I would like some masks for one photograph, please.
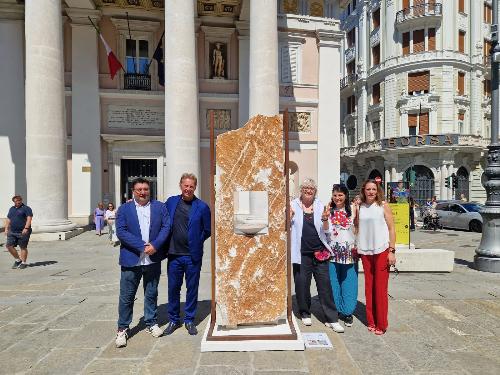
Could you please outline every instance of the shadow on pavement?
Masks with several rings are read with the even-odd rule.
[[[31,267],[46,266],[58,263],[57,261],[51,260],[49,261],[43,261],[31,263],[30,262],[29,267]]]
[[[474,262],[468,261],[463,259],[455,258],[454,261],[455,264],[464,265],[470,268],[475,270],[474,266]]]

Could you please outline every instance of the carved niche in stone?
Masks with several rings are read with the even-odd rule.
[[[207,109],[206,114],[206,128],[210,130],[210,125],[211,115],[213,112],[214,120],[214,130],[227,130],[231,129],[231,110],[227,109]]]
[[[209,49],[210,55],[211,77],[213,79],[223,79],[227,78],[226,73],[227,47],[225,43],[219,42],[210,43]]]

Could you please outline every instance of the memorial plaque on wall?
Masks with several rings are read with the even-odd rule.
[[[107,120],[109,128],[140,129],[164,129],[165,123],[165,115],[163,107],[134,106],[124,105],[109,105],[108,107]]]

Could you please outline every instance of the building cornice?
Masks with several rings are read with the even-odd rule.
[[[89,17],[96,26],[101,17],[101,11],[97,10],[86,9],[78,8],[65,8],[66,15],[68,16],[71,21],[72,26],[73,25],[86,26],[93,27],[89,21]]]

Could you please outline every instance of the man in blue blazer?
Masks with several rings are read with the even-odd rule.
[[[134,199],[122,205],[118,211],[116,221],[116,233],[121,243],[119,262],[121,269],[119,307],[118,330],[115,343],[117,348],[126,346],[128,337],[127,332],[132,319],[135,296],[142,277],[144,290],[144,321],[147,327],[147,331],[155,337],[160,337],[163,333],[157,323],[157,307],[158,287],[161,271],[161,261],[167,257],[164,247],[171,230],[171,223],[169,215],[164,204],[155,200],[150,200],[150,188],[148,179],[138,178],[132,182],[132,186]]]
[[[169,197],[165,204],[172,221],[172,231],[167,241],[168,251],[168,309],[169,323],[164,332],[168,336],[182,325],[180,318],[180,292],[185,274],[187,291],[184,324],[190,335],[197,335],[197,330],[194,322],[198,299],[198,291],[203,253],[203,243],[211,234],[211,218],[210,209],[207,204],[194,195],[198,181],[194,174],[185,173],[181,176],[180,183],[181,195]]]

